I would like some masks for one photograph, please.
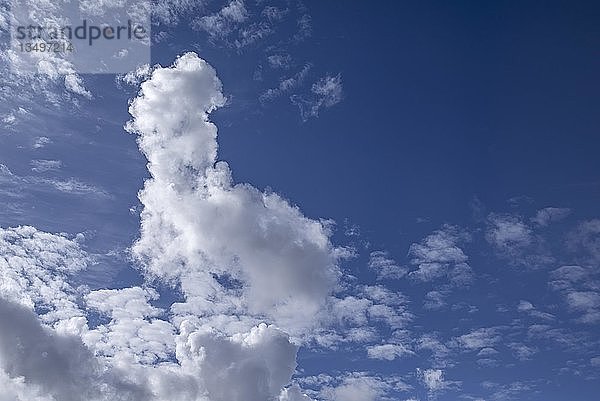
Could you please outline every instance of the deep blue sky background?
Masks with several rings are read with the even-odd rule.
[[[409,296],[415,319],[409,330],[416,337],[431,332],[446,340],[480,327],[499,326],[505,343],[530,340],[539,352],[528,361],[515,361],[504,348],[495,367],[477,365],[475,354],[459,352],[445,374],[449,380],[463,381],[461,390],[438,394],[439,400],[455,400],[461,394],[487,400],[495,392],[480,385],[487,380],[505,384],[526,380],[531,388],[511,395],[518,400],[595,400],[600,366],[589,366],[592,357],[600,356],[598,325],[578,323],[559,294],[548,289],[549,271],[579,262],[585,257],[567,249],[568,236],[580,222],[600,217],[600,111],[600,2],[470,1],[335,2],[307,1],[312,25],[312,37],[292,44],[284,33],[293,27],[252,46],[236,50],[210,40],[188,27],[191,16],[184,16],[178,25],[160,27],[171,36],[153,47],[153,62],[168,66],[181,52],[193,50],[215,67],[231,103],[211,116],[219,128],[220,158],[230,164],[236,181],[274,190],[299,206],[308,217],[333,219],[337,224],[335,239],[339,244],[356,246],[357,256],[344,267],[361,282],[374,284],[374,273],[366,267],[370,251],[385,250],[400,265],[412,268],[408,248],[447,223],[470,232],[473,238],[462,246],[476,277],[473,286],[452,290],[446,310],[428,311],[421,306],[431,284],[392,280],[386,285]],[[31,159],[61,159],[62,169],[45,174],[62,179],[73,177],[107,191],[109,197],[80,197],[25,187],[22,199],[0,192],[7,206],[0,214],[0,226],[30,224],[47,231],[87,232],[89,250],[100,253],[114,252],[121,257],[101,262],[113,272],[116,285],[129,285],[139,277],[118,272],[128,262],[123,255],[137,235],[136,194],[147,174],[133,137],[121,128],[129,117],[125,105],[138,89],[115,83],[114,75],[85,76],[94,98],[59,113],[42,102],[30,105],[34,117],[27,125],[5,128],[0,138],[0,161],[18,176],[31,176]],[[535,231],[554,255],[554,262],[542,267],[515,265],[494,253],[484,238],[489,213],[514,213],[526,221],[546,206],[572,209],[568,221]],[[342,74],[344,101],[304,122],[287,94],[265,105],[258,102],[259,95],[309,62],[313,65],[309,79],[296,92],[310,92],[310,84],[324,74]],[[350,347],[340,352],[301,350],[300,361],[307,375],[351,369],[401,375],[430,364],[427,354],[390,361],[366,360],[363,349]],[[582,349],[559,347],[554,342],[527,337],[528,320],[514,310],[523,298],[557,316],[553,326],[582,339]],[[274,46],[293,55],[293,66],[285,72],[262,68],[263,80],[254,80],[257,67]],[[30,147],[37,136],[51,137],[53,142],[42,148]],[[345,229],[355,226],[361,231],[359,236],[345,236]],[[424,400],[428,394],[421,388],[414,391]],[[464,311],[469,305],[478,307],[474,314]],[[220,2],[207,7],[218,11]]]

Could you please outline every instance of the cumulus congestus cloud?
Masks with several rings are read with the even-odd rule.
[[[299,387],[290,383],[296,368],[297,345],[292,342],[289,335],[301,336],[319,322],[319,311],[329,300],[339,276],[338,261],[343,252],[331,245],[330,221],[309,219],[280,195],[262,192],[250,185],[233,183],[227,163],[217,161],[217,127],[208,120],[209,113],[226,102],[214,69],[192,52],[181,56],[171,68],[155,67],[129,108],[133,118],[126,128],[137,135],[140,149],[148,159],[149,178],[139,195],[142,205],[140,236],[131,249],[148,282],[141,287],[93,290],[73,284],[95,259],[81,248],[84,237],[69,238],[61,234],[43,233],[30,226],[0,231],[0,271],[2,278],[0,308],[0,383],[5,392],[0,399],[29,401],[112,400],[227,401],[308,400]],[[175,287],[181,291],[183,299],[166,310],[153,304],[161,295],[148,284],[157,282]]]

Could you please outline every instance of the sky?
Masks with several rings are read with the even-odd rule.
[[[282,0],[164,1],[151,3],[150,53],[125,71],[90,73],[77,63],[50,57],[19,64],[9,37],[17,1],[0,7],[0,401],[414,401],[595,400],[600,389],[600,171],[599,145],[600,107],[600,4],[582,1],[462,1],[334,2]],[[20,5],[48,17],[65,4],[23,0]],[[80,7],[103,13],[120,2],[81,2]]]

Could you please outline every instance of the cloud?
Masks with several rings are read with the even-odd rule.
[[[15,392],[31,398],[18,398],[24,400],[35,399],[37,395],[49,396],[53,400],[69,401],[100,400],[148,400],[148,394],[143,387],[128,381],[124,372],[103,366],[83,344],[79,337],[59,334],[41,325],[36,316],[32,311],[19,305],[0,298],[0,320],[2,327],[0,334],[0,366],[9,379],[8,392]],[[20,382],[13,378],[22,378]],[[26,386],[18,386],[21,382]],[[8,391],[3,387],[3,392]]]
[[[21,176],[14,173],[5,165],[0,164],[0,183],[3,184],[5,193],[10,193],[17,197],[22,197],[25,192],[58,192],[70,195],[79,196],[91,196],[99,198],[109,198],[112,196],[104,190],[91,184],[83,182],[76,178],[72,177],[65,179],[35,176]],[[34,172],[46,171],[56,168],[57,164],[45,163],[43,167],[34,167]]]
[[[448,346],[440,341],[438,337],[434,334],[425,334],[420,337],[417,342],[417,346],[416,346],[418,350],[426,350],[432,353],[432,362],[433,367],[440,368],[444,368],[451,365],[450,357],[452,354],[452,352]]]
[[[270,67],[276,69],[288,69],[290,66],[292,60],[290,55],[288,54],[274,54],[267,57],[267,61],[268,61]]]
[[[218,12],[210,15],[201,17],[195,20],[192,26],[196,29],[205,31],[211,39],[222,39],[235,30],[237,26],[248,18],[248,12],[243,1],[241,0],[232,0]]]
[[[346,373],[340,378],[326,377],[327,384],[320,390],[320,396],[327,401],[381,401],[389,399],[387,395],[394,391],[404,391],[408,388],[400,379],[393,377],[380,377],[360,372]]]
[[[567,244],[570,250],[577,253],[578,258],[584,263],[598,266],[600,263],[600,219],[592,219],[581,223],[568,235]]]
[[[369,268],[376,272],[378,280],[384,280],[399,279],[405,276],[407,272],[407,269],[398,265],[393,259],[391,259],[387,251],[372,251],[369,256],[369,260],[368,264]]]
[[[554,259],[545,246],[543,239],[534,232],[533,228],[528,225],[520,216],[511,214],[499,214],[491,213],[488,217],[487,222],[486,239],[495,249],[499,257],[507,260],[513,265],[534,268],[542,266],[546,266],[554,262]]]
[[[32,227],[25,226],[13,228],[0,228],[0,296],[4,298],[38,311],[45,322],[53,324],[83,315],[77,303],[78,293],[68,282],[70,278],[93,263],[93,257],[82,250],[76,239],[72,239],[60,234],[52,234],[39,231]]]
[[[39,173],[58,170],[61,168],[62,164],[61,160],[32,160],[30,164],[32,166],[31,170],[35,172]]]
[[[429,393],[434,394],[446,390],[458,387],[460,384],[460,382],[454,381],[449,381],[445,380],[444,375],[444,371],[440,369],[427,369],[425,370],[417,369],[417,375]]]
[[[518,216],[491,214],[488,218],[489,225],[486,233],[486,237],[489,243],[496,247],[500,251],[506,253],[512,253],[517,249],[526,247],[533,242],[533,232]]]
[[[277,98],[289,92],[298,87],[303,83],[312,67],[312,63],[306,63],[297,73],[292,76],[282,79],[277,87],[268,89],[259,96],[259,101],[264,104]]]
[[[520,312],[527,313],[529,316],[545,320],[554,320],[555,316],[549,313],[544,312],[537,310],[535,306],[529,301],[521,300],[516,308]]]
[[[412,244],[409,249],[409,254],[412,264],[417,266],[417,269],[410,272],[409,277],[417,281],[426,282],[437,280],[444,277],[448,279],[453,286],[460,286],[468,284],[472,281],[472,268],[467,264],[468,258],[458,244],[469,240],[469,236],[455,227],[446,225],[425,238],[419,243]]]
[[[225,103],[220,83],[213,68],[193,53],[187,53],[178,59],[172,68],[155,68],[150,79],[142,84],[140,94],[131,104],[130,111],[133,118],[127,128],[139,135],[138,144],[148,159],[148,167],[152,178],[147,180],[139,196],[144,208],[141,214],[141,234],[131,250],[149,276],[179,283],[188,303],[177,306],[179,313],[207,314],[220,313],[232,316],[249,315],[266,317],[289,330],[312,325],[314,316],[323,306],[336,283],[339,272],[337,265],[342,250],[333,247],[330,240],[330,222],[306,218],[298,209],[276,193],[262,192],[248,184],[233,184],[228,164],[217,160],[217,129],[208,119],[208,114]]]
[[[92,291],[85,296],[86,306],[103,314],[110,317],[111,321],[105,325],[100,325],[94,329],[84,334],[84,342],[100,354],[107,356],[126,355],[137,363],[150,364],[171,359],[175,352],[175,328],[168,322],[158,318],[164,312],[150,305],[149,301],[159,298],[155,290],[133,287],[116,290],[100,290]]]
[[[549,287],[561,293],[569,310],[579,314],[578,320],[582,322],[591,324],[600,322],[600,275],[592,268],[586,268],[579,266],[563,266],[550,273]]]
[[[563,220],[571,214],[571,209],[565,208],[548,207],[537,211],[536,216],[531,219],[532,221],[540,226],[544,227],[556,222]]]
[[[490,348],[497,344],[501,339],[496,328],[480,328],[455,338],[455,340],[460,347],[468,351],[479,350],[483,348]]]
[[[426,299],[424,302],[424,308],[430,310],[434,310],[441,309],[447,305],[445,298],[448,294],[448,291],[429,291],[426,295]]]
[[[329,108],[339,103],[343,100],[343,88],[341,74],[337,74],[336,76],[326,75],[312,85],[310,96],[294,95],[291,96],[292,103],[298,106],[301,114],[302,120],[305,121],[312,117],[318,117],[320,110],[324,108]]]
[[[229,337],[220,335],[213,330],[199,329],[183,324],[177,346],[177,356],[182,366],[191,372],[197,374],[211,401],[262,401],[272,399],[280,395],[282,389],[290,380],[296,366],[295,362],[297,347],[290,343],[287,335],[274,327],[261,324],[250,331]],[[283,392],[289,394],[289,390]]]
[[[375,345],[367,347],[367,353],[369,358],[375,359],[386,360],[390,361],[408,355],[414,355],[414,352],[405,346],[401,344],[383,344],[381,345]]]

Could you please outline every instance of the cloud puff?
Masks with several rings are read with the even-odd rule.
[[[40,394],[51,400],[70,401],[99,400],[147,400],[149,396],[144,387],[128,381],[125,374],[102,364],[81,341],[79,337],[59,334],[41,325],[35,314],[22,306],[0,298],[0,321],[2,325],[0,332],[0,366],[8,378],[8,390],[2,390],[21,394],[19,400],[35,399]]]
[[[446,225],[425,238],[419,243],[412,244],[409,249],[409,256],[412,257],[411,263],[417,266],[417,269],[410,272],[409,277],[418,281],[427,282],[436,280],[443,277],[447,277],[452,285],[461,285],[468,284],[472,279],[472,269],[467,263],[468,257],[458,245],[461,242],[469,240],[469,236],[455,227]]]
[[[460,336],[455,339],[460,347],[468,351],[479,350],[483,348],[488,348],[492,347],[500,341],[500,337],[496,328],[479,328],[468,333]]]
[[[294,95],[290,98],[293,103],[298,106],[303,120],[305,121],[312,117],[318,117],[320,110],[324,108],[328,108],[340,103],[343,99],[343,88],[341,74],[337,74],[336,76],[326,75],[312,85],[311,90],[311,94],[308,96]]]
[[[456,381],[449,381],[445,380],[444,375],[444,371],[440,369],[424,369],[426,370],[417,369],[417,375],[427,390],[430,394],[434,394],[448,389],[457,387],[461,383]]]
[[[326,382],[320,392],[320,397],[327,401],[376,401],[389,399],[387,395],[393,391],[404,391],[409,387],[399,379],[394,377],[382,377],[371,375],[361,372],[353,372],[336,378],[325,376],[319,378]]]
[[[376,345],[367,347],[367,351],[368,357],[374,359],[389,360],[389,361],[408,355],[414,355],[414,352],[405,346],[401,344],[383,344],[381,345]]]
[[[552,223],[560,221],[568,217],[571,213],[571,209],[565,208],[548,207],[543,209],[538,210],[535,217],[530,220],[541,226],[547,226]]]
[[[78,296],[75,290],[69,283],[69,278],[84,269],[93,262],[93,258],[81,249],[78,242],[63,235],[46,233],[28,226],[14,228],[0,229],[0,296],[21,304],[31,309],[38,309],[42,318],[49,323],[54,323],[83,315],[77,303]]]
[[[262,192],[248,184],[234,184],[227,163],[217,161],[217,129],[208,119],[209,112],[225,104],[220,82],[213,68],[193,53],[188,53],[179,58],[171,68],[155,68],[150,79],[142,84],[140,94],[131,104],[130,111],[133,118],[127,129],[138,134],[139,147],[147,158],[151,179],[147,180],[139,196],[144,208],[141,214],[141,233],[132,250],[148,275],[179,283],[187,301],[187,306],[180,306],[179,310],[201,314],[255,315],[269,317],[283,327],[291,329],[310,324],[336,283],[339,273],[337,265],[340,252],[332,246],[330,239],[330,225],[327,221],[308,219],[297,208],[275,193]]]
[[[297,347],[290,343],[287,335],[274,327],[262,324],[247,332],[228,337],[211,330],[200,329],[184,324],[181,329],[181,334],[178,339],[177,356],[183,366],[188,372],[197,374],[211,401],[261,401],[273,399],[281,394],[283,386],[288,384],[296,366],[295,362]]]
[[[549,287],[561,293],[570,311],[580,314],[578,320],[585,323],[595,323],[600,322],[600,277],[594,268],[587,268],[579,266],[563,266],[550,273]]]
[[[536,234],[531,226],[525,222],[521,216],[510,214],[499,214],[491,213],[488,217],[487,222],[486,239],[495,249],[499,257],[508,260],[513,266],[523,266],[533,268],[545,266],[555,261],[545,246],[544,241],[540,236]],[[539,219],[546,225],[549,221],[544,220],[545,216]]]
[[[394,260],[390,258],[389,253],[385,251],[374,251],[370,253],[368,265],[377,275],[378,280],[399,279],[405,276],[407,272],[407,269],[398,265]]]

